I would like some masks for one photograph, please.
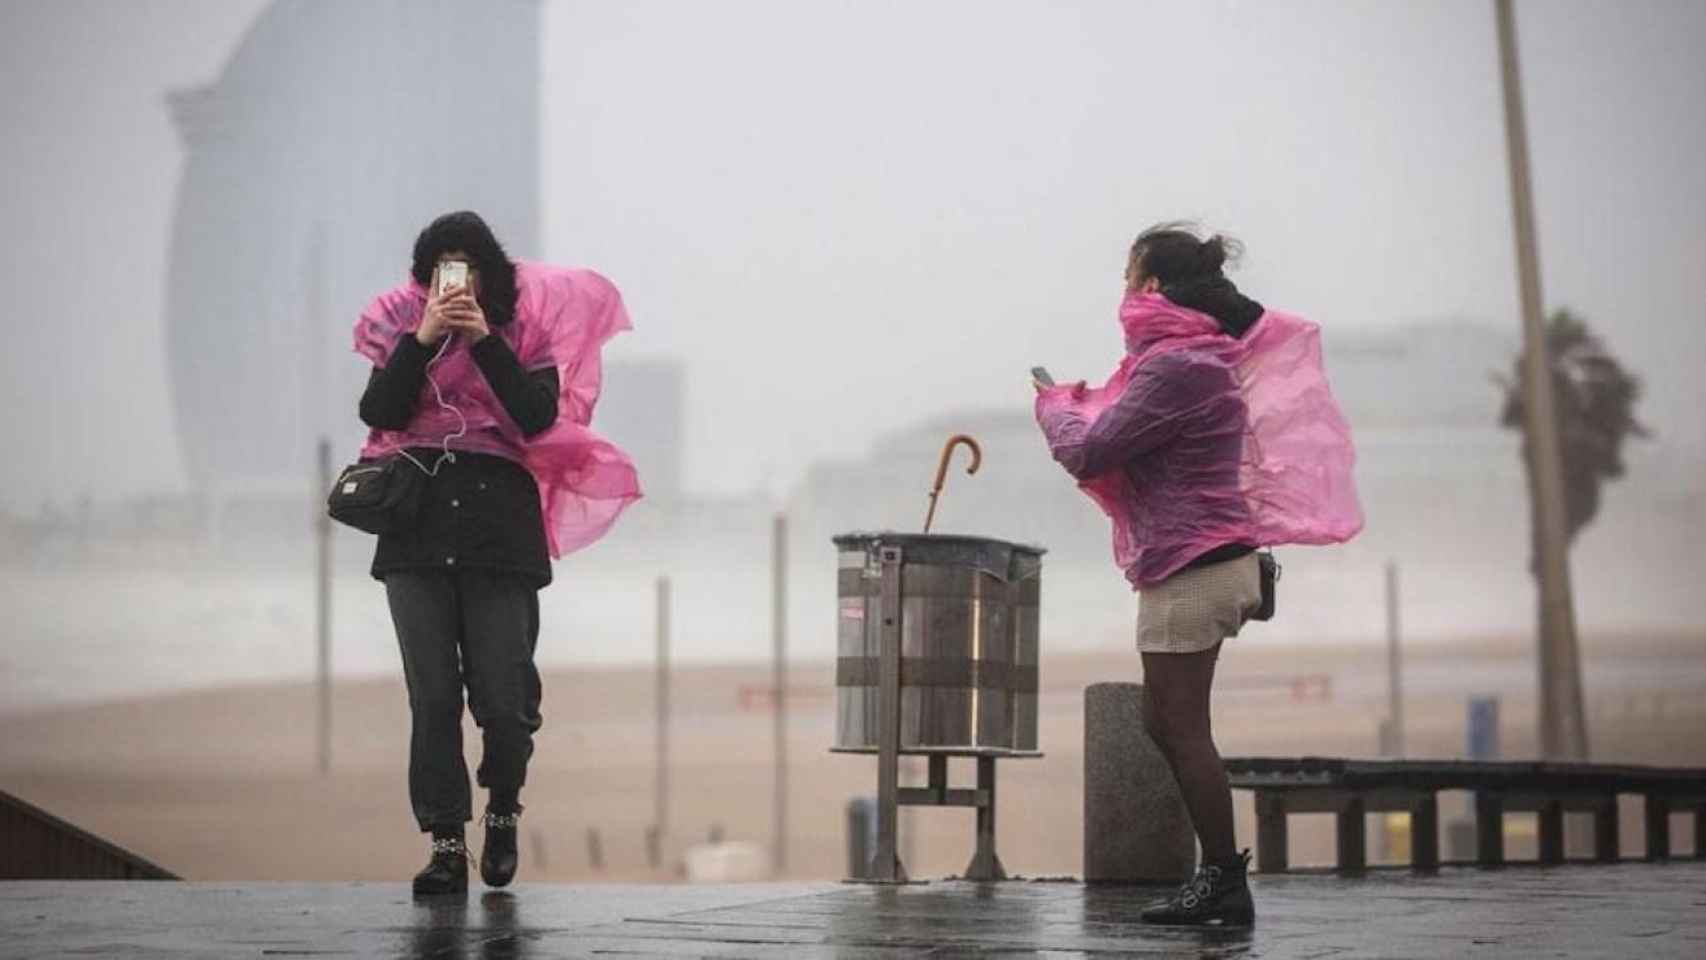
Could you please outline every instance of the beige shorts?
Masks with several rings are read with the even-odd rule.
[[[1258,557],[1253,553],[1237,559],[1204,567],[1183,570],[1164,581],[1140,592],[1136,647],[1143,653],[1195,653],[1209,649],[1227,638],[1236,636],[1248,617],[1260,607],[1261,599]]]

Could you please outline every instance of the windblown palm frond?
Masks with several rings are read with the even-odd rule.
[[[1626,371],[1581,318],[1564,308],[1551,315],[1544,337],[1552,377],[1555,411],[1562,454],[1566,501],[1567,532],[1570,542],[1597,515],[1603,483],[1624,475],[1623,444],[1631,437],[1648,437],[1650,433],[1635,417],[1635,407],[1643,389],[1638,378]],[[1500,419],[1501,427],[1521,431],[1525,429],[1524,365],[1520,354],[1513,363],[1513,376],[1495,378],[1504,390],[1505,400]],[[1525,435],[1523,445],[1524,462],[1529,463],[1530,443]]]

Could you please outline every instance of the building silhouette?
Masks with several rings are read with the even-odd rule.
[[[369,364],[351,351],[351,326],[370,297],[406,279],[414,236],[437,214],[467,207],[483,214],[514,257],[536,256],[539,244],[539,14],[537,0],[495,0],[475,6],[443,0],[294,0],[272,4],[259,17],[213,84],[167,95],[186,154],[171,232],[166,312],[167,354],[177,437],[193,491],[217,503],[243,496],[301,494],[314,476],[317,438],[331,436],[336,459],[352,458],[364,431],[354,411]]]
[[[594,416],[597,430],[619,445],[635,459],[647,500],[659,503],[675,503],[683,497],[683,465],[686,365],[670,358],[612,360],[604,364],[603,390]]]

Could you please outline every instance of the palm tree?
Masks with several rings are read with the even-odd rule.
[[[1625,474],[1621,448],[1629,437],[1649,437],[1649,431],[1634,418],[1634,407],[1642,392],[1639,379],[1625,370],[1583,320],[1566,308],[1552,313],[1545,334],[1545,346],[1551,371],[1565,487],[1567,541],[1572,543],[1579,532],[1598,514],[1602,485]],[[1524,431],[1523,361],[1520,355],[1514,360],[1512,377],[1494,376],[1506,395],[1499,423],[1507,429]],[[1523,458],[1531,471],[1529,441],[1524,436]],[[1531,568],[1538,561],[1531,555]]]

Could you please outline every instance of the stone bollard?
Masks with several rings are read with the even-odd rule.
[[[1196,866],[1196,847],[1193,827],[1171,768],[1143,728],[1141,702],[1144,691],[1140,683],[1096,683],[1086,689],[1085,704],[1083,874],[1086,883],[1177,883],[1189,878]]]

